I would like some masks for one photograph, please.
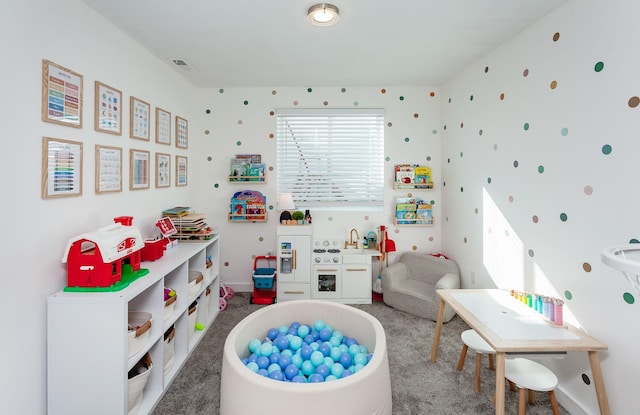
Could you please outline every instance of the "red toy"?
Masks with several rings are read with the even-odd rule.
[[[277,258],[276,256],[256,256],[254,263],[253,274],[254,288],[253,293],[250,297],[250,304],[272,304],[276,302],[277,295],[276,292],[276,271],[275,267],[258,268],[259,261],[267,261],[267,265],[276,264]]]
[[[121,289],[128,285],[129,281],[123,285],[121,282],[124,270],[128,274],[135,274],[135,278],[146,274],[149,270],[140,270],[141,257],[140,252],[144,245],[139,231],[136,227],[125,225],[119,221],[117,223],[101,228],[96,231],[77,236],[68,242],[62,262],[67,264],[68,288],[104,288],[111,287],[115,290]],[[129,266],[123,270],[123,263]]]

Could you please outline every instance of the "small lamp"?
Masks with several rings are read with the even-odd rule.
[[[335,5],[327,3],[320,3],[310,7],[308,10],[308,14],[307,17],[310,24],[317,26],[331,26],[337,23],[339,19],[339,9]]]
[[[291,193],[283,193],[279,195],[278,202],[278,210],[282,212],[280,216],[280,224],[284,220],[291,220],[291,214],[288,210],[294,210],[295,206],[292,195]]]

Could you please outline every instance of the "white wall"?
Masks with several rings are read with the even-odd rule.
[[[434,202],[434,215],[437,226],[431,227],[392,227],[395,208],[395,198],[408,196],[408,191],[393,191],[392,186],[395,163],[420,163],[432,166],[438,180],[440,167],[439,90],[431,88],[409,87],[379,87],[355,88],[339,87],[308,88],[287,87],[269,88],[224,88],[203,91],[200,95],[199,121],[201,125],[197,164],[197,208],[212,219],[225,240],[221,250],[222,281],[237,290],[252,291],[252,268],[254,255],[276,254],[276,227],[279,217],[276,200],[275,117],[272,112],[279,108],[307,107],[316,108],[385,108],[385,212],[357,212],[311,211],[313,219],[313,237],[348,240],[351,227],[357,229],[361,237],[382,225],[391,226],[389,237],[396,242],[398,251],[437,252],[440,248],[440,187],[427,191],[413,191],[414,196]],[[247,189],[261,191],[267,198],[269,219],[268,223],[228,223],[229,200],[235,192]],[[268,171],[266,184],[251,185],[228,182],[230,159],[237,153],[261,154]],[[374,277],[380,273],[375,263],[373,267]],[[395,261],[396,254],[390,254],[390,262]]]
[[[600,355],[612,414],[636,414],[640,403],[638,343],[638,291],[619,273],[600,262],[601,248],[613,244],[624,244],[640,239],[636,169],[640,147],[638,136],[640,108],[630,108],[627,100],[640,94],[640,57],[635,53],[640,35],[634,28],[640,9],[639,3],[621,0],[609,2],[573,1],[552,13],[464,71],[442,89],[443,158],[451,160],[443,166],[445,222],[443,226],[443,248],[459,262],[466,288],[487,287],[523,289],[564,298],[567,318],[610,347]],[[574,413],[599,413],[587,354],[573,353],[563,360],[549,362],[559,375],[561,392],[575,402],[560,401]],[[602,151],[605,144],[613,148],[609,155]],[[596,71],[596,63],[604,62],[604,70]]]
[[[3,39],[1,72],[3,81],[2,120],[2,198],[4,206],[2,256],[3,261],[2,284],[4,292],[0,316],[3,332],[0,350],[4,357],[0,387],[0,398],[5,413],[42,414],[46,412],[46,297],[66,286],[66,270],[61,261],[67,241],[72,237],[112,223],[112,217],[130,214],[145,237],[152,236],[155,222],[161,209],[177,204],[193,204],[193,188],[153,189],[133,191],[128,190],[128,151],[133,148],[177,154],[192,154],[171,147],[129,138],[129,96],[133,95],[188,119],[196,117],[191,99],[195,92],[178,74],[148,53],[82,3],[75,0],[63,0],[54,2],[11,0],[3,3],[3,11],[0,15],[0,35]],[[43,57],[77,72],[84,76],[83,129],[41,122],[41,70]],[[83,196],[43,200],[40,196],[41,180],[42,136],[80,141],[84,144]],[[123,135],[119,136],[95,132],[93,126],[95,79],[123,91]],[[94,144],[117,146],[123,149],[124,172],[122,193],[97,195],[94,190]]]

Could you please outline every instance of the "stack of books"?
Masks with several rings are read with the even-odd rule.
[[[395,184],[396,188],[427,189],[433,188],[432,173],[430,166],[424,166],[413,164],[399,164],[395,166]]]
[[[167,209],[162,211],[163,217],[170,217],[177,231],[177,233],[169,237],[174,239],[185,240],[206,240],[210,239],[215,235],[213,230],[206,222],[205,215],[191,212],[190,207],[174,207],[176,208]]]
[[[396,224],[433,224],[432,205],[424,202],[423,200],[412,198],[398,198],[396,204]]]

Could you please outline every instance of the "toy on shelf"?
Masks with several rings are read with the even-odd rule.
[[[165,238],[170,238],[174,240],[185,240],[189,241],[206,240],[213,238],[214,234],[213,230],[205,221],[204,214],[192,213],[188,207],[178,207],[169,209],[163,211],[163,218],[159,220],[156,224]]]
[[[62,262],[67,263],[68,285],[63,291],[118,291],[124,288],[141,276],[147,275],[149,271],[140,267],[141,257],[141,251],[144,245],[142,238],[138,229],[131,225],[132,217],[125,216],[114,218],[115,223],[92,232],[76,236],[68,242]]]

